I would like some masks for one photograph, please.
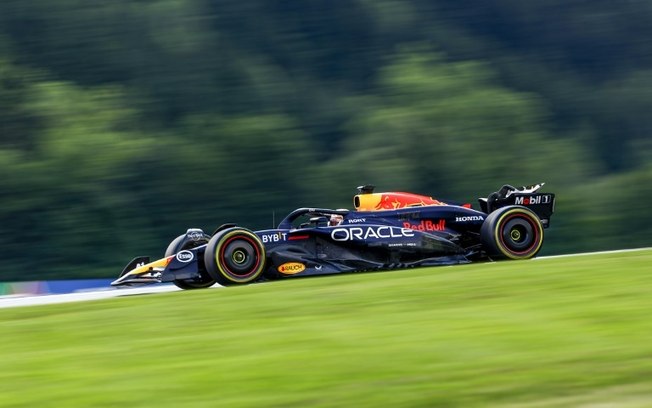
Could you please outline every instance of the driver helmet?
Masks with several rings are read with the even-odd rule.
[[[338,214],[332,214],[330,217],[329,222],[329,226],[336,226],[340,225],[343,220],[343,216]]]

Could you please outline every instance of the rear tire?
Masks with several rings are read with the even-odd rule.
[[[489,215],[484,222],[481,228],[481,241],[489,256],[494,259],[528,259],[534,257],[541,249],[544,237],[543,226],[537,215],[529,209],[519,206],[508,206],[500,208]]]
[[[211,237],[205,234],[200,238],[189,238],[187,234],[183,234],[174,239],[168,246],[165,252],[165,257],[173,255],[183,250],[188,250],[208,243]],[[185,290],[207,288],[217,283],[203,267],[200,261],[198,259],[198,265],[200,272],[200,277],[193,279],[174,280],[173,283],[178,287]]]
[[[255,282],[264,272],[266,264],[265,248],[257,235],[247,229],[235,227],[221,231],[210,239],[204,254],[204,259],[207,270],[211,277],[220,284],[225,286]]]

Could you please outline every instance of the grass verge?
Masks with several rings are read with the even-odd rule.
[[[193,291],[24,308],[0,309],[0,407],[166,407],[445,406],[476,407],[497,406],[555,407],[599,405],[635,407],[652,406],[652,250],[624,253],[459,266],[293,280],[209,291]]]

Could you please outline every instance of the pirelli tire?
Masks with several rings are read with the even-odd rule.
[[[265,270],[266,262],[266,255],[264,246],[259,237],[250,230],[238,227],[221,230],[211,238],[204,254],[206,269],[213,279],[223,286],[251,283],[259,279]]]
[[[492,259],[528,259],[536,256],[542,246],[544,238],[544,228],[539,218],[533,211],[521,206],[507,206],[490,213],[483,223],[480,233],[482,245],[485,250]]]
[[[199,246],[207,244],[210,240],[210,236],[202,232],[200,237],[199,235],[189,236],[188,233],[176,237],[168,246],[165,252],[165,257],[173,255],[184,250],[195,248]],[[198,262],[200,277],[195,279],[174,280],[173,283],[178,287],[185,290],[207,288],[217,283],[205,269],[201,262]]]

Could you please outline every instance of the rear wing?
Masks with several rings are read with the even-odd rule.
[[[486,198],[480,198],[479,203],[482,211],[488,214],[499,208],[511,205],[516,205],[525,207],[533,211],[540,219],[545,229],[549,226],[550,218],[554,212],[555,206],[555,194],[538,192],[539,188],[545,183],[542,183],[537,185],[518,189],[508,185],[503,186],[499,191],[491,194]]]

